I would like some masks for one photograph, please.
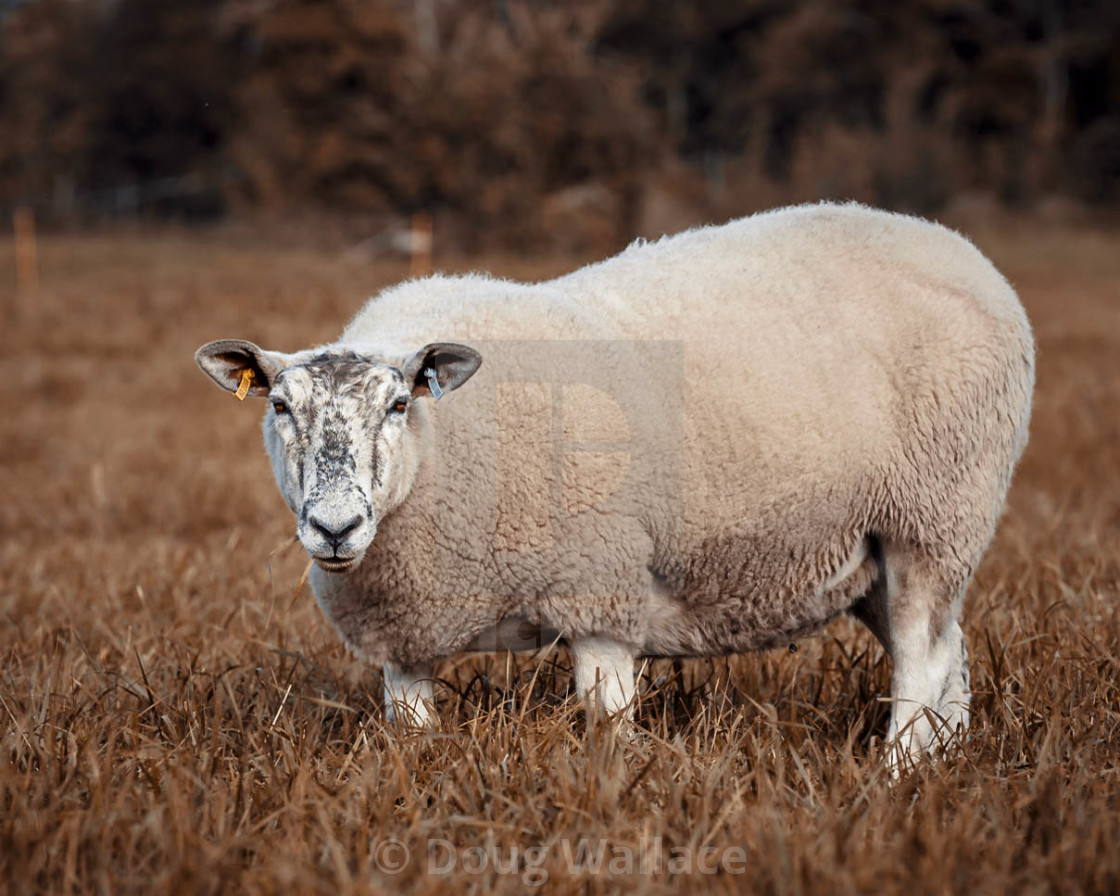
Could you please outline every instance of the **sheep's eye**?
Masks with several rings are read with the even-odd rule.
[[[275,414],[280,415],[284,415],[290,413],[290,410],[287,404],[282,400],[273,400],[272,405]]]
[[[390,408],[390,413],[398,414],[402,414],[407,410],[408,402],[403,399],[399,399]]]

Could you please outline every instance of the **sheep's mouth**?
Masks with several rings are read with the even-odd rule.
[[[347,558],[333,557],[327,558],[315,557],[315,562],[320,568],[329,573],[342,573],[347,571],[356,565],[357,558]]]

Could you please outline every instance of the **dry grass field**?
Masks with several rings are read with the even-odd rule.
[[[379,675],[348,657],[306,592],[291,602],[305,560],[266,463],[259,434],[260,406],[222,394],[194,368],[193,350],[211,337],[242,336],[282,349],[333,337],[366,295],[407,273],[399,263],[355,264],[326,251],[283,251],[216,235],[144,234],[42,239],[40,292],[16,303],[11,243],[0,248],[0,892],[375,893],[524,892],[690,891],[824,893],[1116,893],[1120,884],[1120,237],[1026,224],[971,232],[1018,288],[1037,329],[1038,381],[1032,436],[997,537],[971,588],[965,629],[971,653],[974,721],[968,741],[945,763],[921,766],[892,785],[877,758],[886,723],[889,665],[869,634],[847,619],[785,651],[715,661],[659,662],[648,668],[637,738],[586,727],[571,697],[567,657],[474,656],[439,666],[440,731],[404,734],[385,727],[378,703]],[[471,262],[514,277],[547,277],[572,263],[496,258]]]

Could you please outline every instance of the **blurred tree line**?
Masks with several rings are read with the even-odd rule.
[[[725,216],[788,201],[845,196],[895,208],[931,213],[959,194],[978,194],[1021,206],[1060,196],[1091,204],[1120,204],[1120,4],[1113,0],[706,0],[414,0],[0,0],[0,203],[32,202],[55,217],[324,213],[372,219],[432,209],[466,245],[486,236],[513,245],[532,245],[566,232],[591,241],[626,238],[685,208],[695,216]]]

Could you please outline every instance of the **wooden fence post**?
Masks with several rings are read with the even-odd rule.
[[[16,288],[15,310],[17,319],[29,302],[33,302],[38,290],[39,278],[35,222],[34,212],[28,207],[22,205],[13,212],[13,223],[15,246]]]
[[[411,220],[410,245],[410,276],[419,277],[430,275],[432,267],[433,230],[433,223],[431,214],[424,211],[414,213]]]

